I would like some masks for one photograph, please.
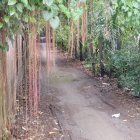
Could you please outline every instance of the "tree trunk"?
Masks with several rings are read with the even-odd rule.
[[[104,74],[104,70],[103,57],[103,52],[104,46],[103,41],[103,37],[104,36],[100,35],[99,40],[99,50],[100,64],[100,73],[103,78]]]
[[[83,61],[83,45],[80,40],[80,61]]]

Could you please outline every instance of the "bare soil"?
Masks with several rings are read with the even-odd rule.
[[[81,65],[77,62],[66,59],[67,58],[58,53],[56,57],[56,65],[52,68],[50,73],[48,73],[44,64],[42,65],[40,81],[41,81],[41,91],[39,111],[39,115],[33,122],[32,132],[29,140],[93,140],[140,140],[140,132],[139,134],[140,126],[140,99],[127,94],[122,90],[118,89],[115,80],[111,80],[107,78],[96,78],[90,75],[87,71],[83,70]],[[112,114],[120,113],[120,118],[112,118]]]

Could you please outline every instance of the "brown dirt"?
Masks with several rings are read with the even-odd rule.
[[[75,61],[66,59],[63,55],[57,55],[56,64],[55,68],[51,70],[51,73],[47,74],[46,66],[42,66],[40,79],[41,81],[41,93],[40,102],[39,113],[38,117],[33,120],[30,135],[27,140],[139,140],[140,135],[139,131],[140,127],[140,102],[139,98],[134,97],[127,94],[123,91],[119,89],[116,84],[115,80],[110,80],[106,77],[107,78],[95,78],[90,75],[90,72],[85,71],[82,67],[79,62],[73,62]],[[112,114],[115,114],[120,112],[121,116],[118,118],[112,118]]]

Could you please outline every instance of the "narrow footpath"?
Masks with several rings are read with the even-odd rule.
[[[41,72],[41,90],[40,113],[40,118],[41,122],[40,123],[42,128],[38,131],[41,132],[42,130],[42,133],[38,139],[45,140],[140,140],[140,134],[137,128],[131,123],[129,123],[129,120],[124,120],[123,115],[118,118],[112,118],[112,114],[119,113],[115,106],[111,105],[108,101],[104,101],[99,97],[100,93],[99,89],[96,86],[96,80],[90,77],[81,70],[73,67],[67,63],[67,60],[58,54],[56,57],[56,64],[54,68],[53,67],[49,75],[46,70],[46,66],[43,64]],[[124,109],[126,108],[122,108],[122,113]]]

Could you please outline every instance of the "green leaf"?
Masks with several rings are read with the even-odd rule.
[[[125,30],[125,28],[123,26],[120,28],[123,33]]]
[[[59,10],[59,7],[57,5],[53,4],[51,7],[51,10],[54,15],[57,15]]]
[[[3,49],[3,46],[0,42],[0,49]]]
[[[126,3],[125,0],[121,0],[121,1],[124,5]]]
[[[31,6],[28,4],[27,3],[26,7],[28,10],[33,11]]]
[[[9,51],[9,46],[7,42],[5,42],[3,47],[5,48],[2,50],[6,51]]]
[[[17,2],[17,0],[8,0],[8,5],[15,5]]]
[[[4,20],[7,24],[9,21],[10,17],[8,16],[4,16]]]
[[[77,8],[76,10],[72,12],[72,16],[74,20],[78,20],[79,18],[83,13],[83,9],[81,8]]]
[[[11,17],[13,15],[17,12],[16,11],[14,7],[10,7],[9,9],[9,13]]]
[[[23,11],[23,5],[20,3],[19,2],[16,6],[18,11],[22,13]]]
[[[56,1],[60,4],[61,3],[62,5],[63,1],[64,0],[58,0]]]
[[[32,23],[36,23],[37,22],[35,18],[33,17],[31,17],[29,18]]]
[[[81,3],[86,3],[86,0],[80,0]]]
[[[52,5],[54,0],[43,0],[43,4],[48,4],[46,5],[51,6]]]
[[[9,50],[9,46],[7,42],[3,43],[3,45],[0,41],[0,49],[5,50],[3,51],[8,51]]]
[[[133,7],[138,8],[139,8],[139,6],[138,2],[133,2]]]
[[[19,18],[19,14],[17,13],[14,14],[17,19]]]
[[[50,24],[53,29],[56,29],[59,25],[59,21],[60,23],[58,16],[55,17],[50,20]]]
[[[24,21],[27,23],[29,20],[29,18],[26,14],[24,17]]]
[[[65,14],[67,17],[68,18],[70,18],[70,14],[71,16],[70,12],[67,7],[66,7],[62,4],[60,4],[59,7],[61,12]]]
[[[2,25],[4,24],[0,23],[0,29],[4,26]]]
[[[28,0],[21,0],[21,2],[27,6],[28,4]]]
[[[128,17],[131,17],[132,16],[132,12],[128,12]]]
[[[42,13],[44,20],[48,21],[50,19],[53,17],[53,13],[48,11],[43,11]]]
[[[134,13],[135,15],[139,15],[139,10],[135,9],[134,8]]]

